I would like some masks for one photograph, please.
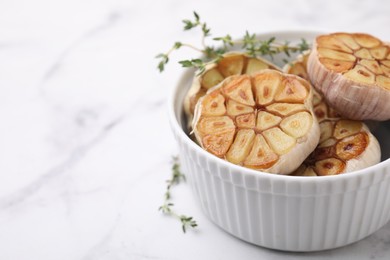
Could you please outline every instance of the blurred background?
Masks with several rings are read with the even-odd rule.
[[[200,45],[200,33],[183,31],[182,19],[192,19],[194,10],[210,26],[212,36],[232,35],[236,39],[247,31],[259,33],[281,30],[301,30],[367,32],[389,41],[390,2],[383,0],[371,1],[355,0],[335,1],[283,0],[261,1],[206,1],[64,0],[2,1],[0,6],[0,259],[233,259],[244,256],[248,259],[302,259],[302,255],[276,252],[249,245],[226,234],[207,220],[193,200],[188,185],[176,187],[174,200],[180,210],[196,217],[200,225],[197,231],[183,235],[178,222],[163,216],[156,210],[162,202],[166,179],[171,175],[171,157],[177,154],[176,144],[170,132],[166,109],[167,96],[183,71],[176,61],[196,57],[197,53],[184,49],[174,54],[165,71],[161,75],[157,69],[156,55],[169,49],[176,40]],[[308,255],[320,259],[390,259],[390,227],[389,225],[356,245],[339,250]]]

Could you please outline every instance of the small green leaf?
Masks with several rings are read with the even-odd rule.
[[[193,28],[194,27],[196,26],[189,20],[184,20],[182,21],[184,24],[184,30],[189,30]]]
[[[165,199],[168,200],[172,197],[171,196],[169,190],[167,190],[167,192],[165,194]]]
[[[186,233],[186,228],[185,224],[182,224],[182,227],[183,233]]]
[[[182,45],[182,43],[180,42],[175,42],[174,47],[172,48],[177,49],[179,49]]]
[[[158,64],[158,68],[159,72],[163,72],[165,68],[164,64],[165,66],[164,62],[159,62]]]
[[[298,45],[300,53],[301,53],[309,49],[310,47],[306,40],[303,38],[302,38],[300,43]]]
[[[180,61],[178,62],[184,67],[190,68],[188,67],[193,67],[199,70],[199,73],[202,73],[205,69],[205,65],[206,65],[203,60],[199,59],[194,59],[190,60],[186,60]]]
[[[290,50],[289,52],[288,46],[287,46],[283,48],[283,52],[287,55],[286,56],[290,57]]]
[[[200,18],[198,14],[194,11],[193,12],[194,16],[196,21],[199,22]]]
[[[167,64],[169,60],[168,56],[166,55],[168,54],[161,53],[157,55],[156,58],[160,59],[160,61],[157,66],[160,72],[164,71],[165,68],[165,64]]]
[[[192,67],[192,62],[189,60],[182,60],[184,61],[179,61],[180,64],[184,67]]]
[[[207,28],[207,24],[205,22],[202,26],[203,37],[204,36],[205,37],[210,35],[210,30],[211,29]]]
[[[165,54],[161,53],[157,55],[156,54],[155,58],[161,58],[165,56]]]
[[[275,37],[272,37],[268,40],[268,44],[270,44],[274,42],[276,38]]]

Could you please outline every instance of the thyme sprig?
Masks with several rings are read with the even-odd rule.
[[[180,170],[180,166],[178,157],[173,157],[172,174],[170,179],[166,181],[167,185],[166,190],[164,194],[164,200],[163,204],[159,207],[159,211],[162,211],[162,213],[166,214],[178,219],[181,223],[183,232],[186,233],[188,228],[194,228],[198,226],[195,220],[191,217],[183,215],[176,213],[173,209],[174,204],[171,201],[171,190],[173,186],[178,184],[183,181],[184,183],[186,180],[185,176]]]
[[[160,53],[155,57],[159,59],[158,68],[160,72],[164,71],[165,67],[169,63],[169,58],[172,52],[179,49],[184,46],[192,49],[203,55],[202,58],[183,60],[178,62],[184,67],[188,68],[192,67],[198,69],[199,73],[202,73],[205,69],[206,64],[210,62],[218,62],[221,58],[223,54],[227,52],[230,48],[239,46],[243,50],[252,57],[269,56],[272,60],[275,54],[283,53],[288,57],[290,57],[292,53],[301,53],[311,48],[305,39],[294,45],[287,41],[281,43],[277,41],[274,36],[267,40],[259,40],[255,34],[251,34],[247,30],[241,40],[235,40],[228,34],[224,36],[211,38],[211,30],[205,22],[201,21],[200,17],[196,12],[192,12],[194,16],[193,20],[187,19],[183,20],[185,31],[191,30],[195,28],[201,28],[202,35],[201,40],[202,47],[196,47],[190,44],[179,42],[175,42],[172,48],[164,53]],[[218,44],[219,47],[216,47],[212,44],[206,44],[206,40],[208,40],[212,43]],[[285,59],[284,58],[285,63],[289,62]]]

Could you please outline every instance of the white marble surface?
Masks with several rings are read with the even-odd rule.
[[[175,62],[194,53],[184,51],[177,54],[165,73],[160,75],[156,69],[155,55],[167,49],[177,40],[196,42],[199,36],[181,30],[181,20],[190,17],[194,9],[208,22],[216,34],[230,33],[238,38],[246,30],[254,32],[289,29],[328,29],[342,31],[365,31],[389,40],[390,1],[312,1],[308,0],[286,1],[205,1],[65,0],[61,1],[41,0],[31,1],[0,1],[0,259],[8,260],[141,259],[390,259],[390,224],[358,243],[339,249],[323,252],[302,254],[278,252],[254,246],[238,240],[213,225],[202,213],[191,195],[188,185],[181,185],[174,189],[173,194],[177,209],[196,218],[200,226],[196,231],[183,234],[177,221],[164,216],[156,210],[162,201],[166,180],[170,175],[170,158],[178,152],[170,131],[166,110],[166,96],[182,70]]]

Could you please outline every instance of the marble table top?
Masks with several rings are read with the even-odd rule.
[[[212,33],[240,37],[245,30],[261,33],[274,30],[303,29],[370,32],[389,41],[390,2],[354,0],[332,2],[302,0],[242,1],[228,3],[222,0],[206,1],[65,0],[61,1],[33,0],[0,1],[0,185],[0,259],[14,260],[171,259],[386,259],[390,259],[390,223],[360,242],[339,249],[313,253],[289,253],[270,250],[245,243],[229,235],[210,222],[203,214],[195,201],[187,184],[182,184],[174,188],[172,196],[177,210],[195,217],[200,227],[183,235],[178,221],[163,215],[157,210],[162,202],[165,184],[171,173],[171,157],[178,152],[167,118],[167,94],[183,71],[176,61],[196,54],[186,50],[176,53],[163,75],[158,73],[154,56],[168,49],[176,40],[197,43],[200,37],[192,32],[183,32],[181,20],[192,16],[192,11],[196,10],[212,28]]]

